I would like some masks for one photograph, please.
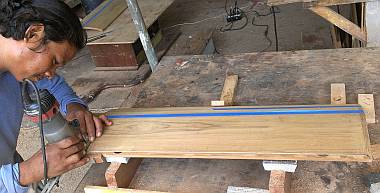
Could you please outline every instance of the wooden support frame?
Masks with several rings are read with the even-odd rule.
[[[363,30],[358,26],[349,20],[327,7],[321,6],[313,6],[308,8],[316,14],[320,16],[330,22],[344,31],[350,34],[357,39],[363,42],[367,42],[367,35],[365,31]]]

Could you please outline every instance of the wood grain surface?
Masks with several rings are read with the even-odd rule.
[[[102,137],[96,140],[89,148],[89,154],[100,154],[106,156],[169,158],[205,158],[228,159],[259,159],[282,160],[311,160],[334,161],[371,161],[371,156],[369,150],[368,132],[363,120],[364,113],[358,105],[338,106],[325,105],[321,106],[280,106],[258,107],[191,107],[132,109],[122,109],[110,112],[108,116],[114,122],[113,126],[107,128]]]

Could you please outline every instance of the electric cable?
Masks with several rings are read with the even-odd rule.
[[[42,111],[40,95],[39,91],[37,87],[34,82],[28,79],[24,79],[28,84],[32,86],[36,94],[36,98],[38,106],[39,112],[39,123],[38,123],[40,131],[41,145],[41,149],[43,157],[44,171],[44,181],[43,185],[45,186],[47,184],[48,178],[48,169],[47,164],[46,149],[44,137],[43,125],[42,116]]]
[[[276,17],[276,13],[274,9],[274,6],[271,7],[271,8],[273,15],[274,30],[275,36],[276,50],[278,53],[279,48],[278,50],[278,41],[277,26]]]

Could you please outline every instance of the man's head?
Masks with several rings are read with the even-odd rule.
[[[86,42],[86,35],[77,16],[71,10],[68,6],[59,0],[1,0],[0,5],[0,30],[2,46],[7,46],[8,57],[5,63],[6,68],[19,80],[26,78],[37,79],[54,76],[56,68],[63,65],[74,57],[77,51],[85,46]]]

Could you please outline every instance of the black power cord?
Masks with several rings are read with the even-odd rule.
[[[267,40],[269,43],[269,45],[267,47],[260,51],[261,52],[265,51],[272,46],[272,41],[269,37],[268,35],[269,31],[269,25],[267,24],[259,24],[255,23],[257,17],[264,17],[268,16],[272,14],[280,13],[280,11],[278,7],[272,7],[269,9],[269,13],[262,14],[257,11],[253,10],[252,13],[253,11],[254,16],[253,16],[251,24],[254,26],[261,27],[265,27],[264,35]],[[278,45],[277,35],[276,36],[276,49],[278,49],[277,43]],[[274,29],[274,30],[276,34],[277,34],[277,30],[275,26]],[[278,10],[275,10],[276,9]]]
[[[275,9],[273,5],[271,8],[272,11],[271,11],[273,14],[274,30],[275,35],[276,47],[276,48],[277,53],[279,49],[278,48],[278,41],[277,26],[276,17],[276,13],[274,9]]]
[[[41,150],[43,155],[44,173],[44,181],[43,185],[45,186],[47,184],[48,180],[48,169],[47,164],[46,149],[44,135],[42,117],[42,111],[40,95],[39,91],[37,87],[34,82],[28,79],[23,80],[28,83],[28,84],[32,86],[36,94],[36,98],[38,106],[39,112],[39,123],[38,123],[40,131],[41,145]]]

